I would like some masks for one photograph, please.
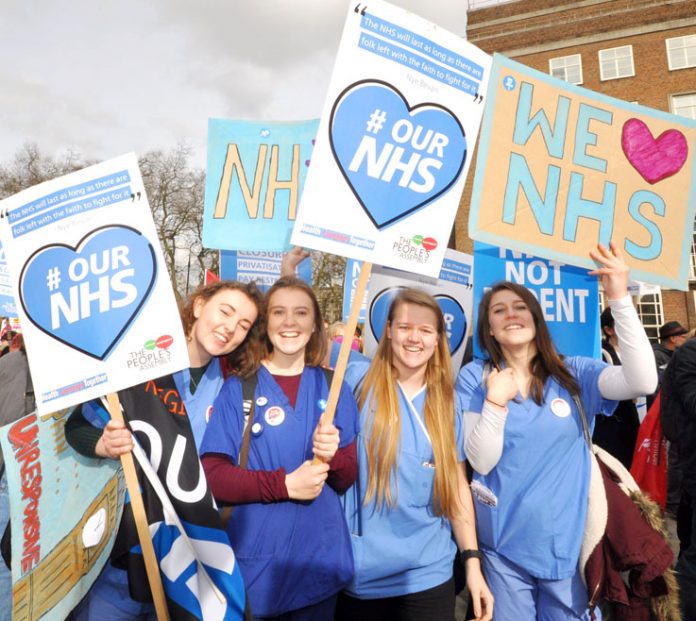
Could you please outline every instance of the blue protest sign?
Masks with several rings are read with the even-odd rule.
[[[365,353],[373,356],[387,320],[389,308],[393,300],[400,291],[406,288],[418,288],[433,296],[442,311],[454,368],[459,369],[463,358],[467,334],[471,318],[473,291],[472,277],[473,273],[472,256],[448,249],[439,275],[437,279],[382,267],[375,267],[372,272],[368,294],[368,312],[365,335]]]
[[[296,217],[298,204],[311,156],[319,120],[281,123],[209,119],[208,155],[202,243],[207,247],[228,250],[263,251],[270,250],[280,251],[289,248],[288,240]]]
[[[597,277],[588,275],[588,270],[500,248],[476,241],[474,247],[474,327],[478,319],[478,306],[485,291],[498,281],[507,280],[526,286],[538,299],[555,345],[559,352],[565,355],[581,355],[598,358],[600,353],[599,302]],[[484,357],[477,341],[474,330],[474,357]]]
[[[342,310],[343,322],[347,322],[349,317],[352,304],[355,294],[360,273],[362,262],[351,259],[346,259],[343,293],[343,308]],[[366,287],[365,296],[361,304],[358,320],[358,323],[365,323],[366,319],[367,295],[368,291]]]
[[[267,251],[251,251],[221,250],[220,255],[220,278],[227,280],[236,280],[240,282],[255,282],[258,288],[263,292],[267,291],[280,276],[283,252]],[[297,265],[297,276],[312,286],[312,267],[311,258],[307,257]]]

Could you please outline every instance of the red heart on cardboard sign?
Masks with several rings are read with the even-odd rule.
[[[624,123],[622,131],[622,147],[628,161],[647,182],[654,184],[663,179],[677,173],[685,163],[688,153],[688,146],[685,136],[679,131],[675,129],[667,130],[655,139],[644,122],[633,117]]]

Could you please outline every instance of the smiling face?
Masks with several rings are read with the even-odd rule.
[[[501,289],[492,295],[488,309],[489,332],[504,350],[525,345],[533,344],[536,331],[533,315],[524,300],[514,292],[508,289]]]
[[[402,303],[396,308],[391,321],[387,326],[386,335],[391,342],[392,361],[400,380],[407,374],[411,374],[415,371],[425,371],[428,362],[434,354],[439,338],[437,317],[432,309],[418,304]]]
[[[189,355],[193,367],[203,366],[214,356],[220,356],[228,354],[238,347],[244,340],[256,320],[258,312],[255,302],[241,291],[234,289],[222,289],[206,300],[200,297],[194,301],[193,310],[195,321],[191,330],[189,344]]]
[[[315,317],[313,301],[307,293],[299,289],[288,287],[276,290],[268,300],[267,317],[267,337],[273,347],[272,358],[279,356],[291,357],[304,356],[305,349],[315,329]]]

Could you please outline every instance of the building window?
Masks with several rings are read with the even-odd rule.
[[[671,109],[674,114],[680,115],[692,119],[696,119],[696,93],[687,93],[689,94],[673,95],[670,97],[671,103]]]
[[[632,45],[618,47],[599,51],[600,74],[601,80],[609,80],[633,76],[635,75],[632,51]]]
[[[549,74],[572,84],[582,84],[582,66],[580,53],[568,56],[549,59]]]
[[[696,35],[691,35],[667,39],[666,42],[669,70],[673,70],[687,68],[696,66]]]
[[[659,328],[664,322],[661,292],[646,294],[640,297],[637,303],[637,309],[638,315],[651,342],[655,343],[659,342],[659,336],[658,332]]]

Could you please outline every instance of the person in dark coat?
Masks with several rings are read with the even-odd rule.
[[[621,462],[628,471],[630,469],[636,440],[640,423],[634,400],[621,400],[612,416],[597,415],[595,419],[595,426],[593,436],[593,442],[603,448]],[[603,336],[602,345],[602,356],[606,363],[614,365],[621,365],[621,360],[616,333],[614,329],[614,320],[611,314],[611,310],[608,306],[601,314],[600,322]]]

